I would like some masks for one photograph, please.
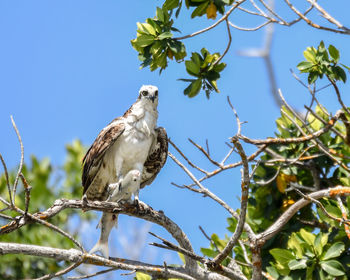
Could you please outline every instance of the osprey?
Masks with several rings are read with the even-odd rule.
[[[143,85],[140,90],[138,98],[134,104],[125,112],[123,116],[115,119],[101,131],[87,152],[83,159],[83,163],[82,184],[84,188],[83,197],[89,200],[111,201],[118,202],[115,200],[129,200],[133,194],[136,202],[138,201],[138,194],[140,189],[147,185],[151,184],[165,163],[167,156],[168,145],[166,132],[164,128],[160,127],[156,128],[158,113],[157,109],[158,101],[158,88],[151,85]],[[108,231],[107,238],[102,239],[107,243],[102,246],[95,246],[91,252],[100,251],[108,258]],[[117,217],[111,213],[103,218],[116,225],[117,223]],[[136,180],[137,186],[127,176],[129,174],[134,174],[137,170],[140,177]],[[102,234],[103,225],[101,227],[101,238]],[[126,185],[130,187],[122,187]]]

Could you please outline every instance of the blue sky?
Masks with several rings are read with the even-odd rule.
[[[273,136],[275,128],[274,120],[280,115],[269,92],[269,84],[262,59],[239,57],[236,51],[263,46],[264,31],[252,32],[232,31],[232,47],[224,60],[228,65],[218,83],[221,93],[215,94],[208,101],[203,94],[191,100],[183,95],[184,84],[176,79],[188,77],[183,65],[173,63],[160,75],[147,69],[140,70],[136,51],[131,47],[130,40],[136,36],[136,23],[154,15],[156,6],[160,6],[162,1],[0,1],[0,108],[0,151],[10,167],[15,167],[19,161],[19,147],[9,118],[13,115],[23,139],[26,162],[32,153],[41,158],[50,157],[54,163],[61,164],[64,160],[64,145],[75,139],[81,139],[85,145],[90,145],[98,133],[111,119],[124,113],[135,100],[141,84],[153,84],[158,86],[160,95],[158,124],[165,127],[170,137],[193,160],[209,170],[213,169],[186,139],[191,138],[203,146],[208,138],[213,156],[221,160],[227,150],[225,141],[236,132],[235,120],[225,99],[229,95],[242,121],[247,121],[243,128],[243,133],[248,136],[258,138]],[[185,230],[197,251],[202,246],[207,246],[207,242],[198,229],[199,224],[210,234],[215,232],[222,236],[226,233],[226,221],[227,213],[210,200],[188,191],[175,188],[169,182],[186,183],[190,182],[186,176],[169,158],[167,163],[152,186],[141,191],[140,198],[156,209],[161,209]],[[289,69],[296,71],[296,65],[303,59],[302,52],[307,46],[316,45],[323,39],[327,45],[331,43],[340,49],[342,62],[350,65],[349,37],[312,29],[302,22],[289,28],[276,26],[272,49],[272,59],[276,72],[278,85],[290,103],[301,110],[310,100],[309,95],[291,75]],[[208,180],[205,185],[235,208],[239,206],[237,197],[240,193],[240,174],[238,169],[229,171],[214,180]],[[216,29],[206,34],[184,41],[188,54],[205,47],[212,52],[225,50],[227,40],[224,23]],[[183,13],[174,25],[186,34],[214,23],[204,18],[189,21],[188,13]],[[328,9],[345,25],[350,26],[348,1],[343,0]],[[337,110],[334,92],[325,90],[319,96],[326,106]],[[231,20],[239,25],[254,26],[258,19],[234,15]],[[285,5],[278,1],[277,8],[291,20],[296,17],[287,11]],[[349,103],[349,85],[341,86],[345,103]],[[120,224],[127,226],[129,217],[123,217]],[[239,160],[237,155],[233,155],[231,161]],[[152,230],[164,233],[153,225]],[[113,238],[117,239],[118,233],[114,232]]]

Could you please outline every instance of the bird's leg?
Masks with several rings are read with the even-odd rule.
[[[139,188],[135,191],[134,196],[134,203],[138,208],[139,204],[139,191],[140,189]]]
[[[122,172],[123,158],[119,157],[116,157],[115,160],[116,175],[117,181],[116,183],[112,183],[108,185],[108,192],[109,196],[107,200],[108,201],[114,201],[113,198],[115,195],[115,194],[119,192],[121,185],[121,183],[123,180]]]
[[[118,183],[113,183],[108,185],[108,190],[107,188],[108,196],[107,202],[108,201],[112,201],[111,199],[113,195],[114,194],[118,192],[120,188],[121,184],[122,183],[116,182]]]
[[[135,177],[135,182],[138,182],[137,185],[133,191],[134,198],[134,202],[136,205],[137,207],[139,204],[139,197],[140,185],[140,181],[143,171],[143,164],[137,164],[134,169],[139,171],[138,176],[139,177]]]
[[[88,201],[86,193],[85,193],[82,198],[82,204],[83,208],[82,206],[82,211],[85,212],[86,210],[85,209],[88,203]]]

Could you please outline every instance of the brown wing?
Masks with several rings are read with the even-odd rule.
[[[144,168],[141,180],[141,188],[151,184],[161,169],[164,165],[166,161],[168,153],[168,142],[166,130],[162,126],[155,129],[157,136],[150,150],[150,152],[144,165]]]
[[[94,179],[99,170],[102,163],[102,160],[101,160],[106,152],[114,143],[123,132],[125,128],[124,124],[120,120],[122,118],[118,118],[113,120],[110,124],[101,131],[97,137],[94,142],[88,150],[83,159],[83,163],[82,184],[84,188],[83,194],[85,193]]]

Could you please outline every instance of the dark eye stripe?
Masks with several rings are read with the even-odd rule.
[[[155,96],[158,96],[158,91],[159,90],[155,91]]]

